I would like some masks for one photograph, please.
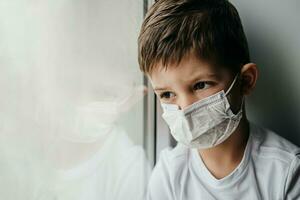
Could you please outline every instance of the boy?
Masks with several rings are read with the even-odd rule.
[[[167,123],[173,136],[179,142],[175,148],[163,150],[159,160],[152,173],[147,194],[147,200],[209,200],[213,199],[232,200],[257,200],[300,199],[300,149],[283,138],[268,130],[248,122],[245,111],[244,97],[252,92],[255,86],[258,74],[257,66],[250,62],[247,42],[238,13],[232,4],[225,0],[159,0],[149,10],[143,23],[139,39],[139,62],[141,70],[147,75],[161,103],[163,110],[163,117]]]

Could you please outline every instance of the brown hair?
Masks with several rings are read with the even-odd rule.
[[[235,7],[228,0],[159,0],[152,5],[143,22],[138,40],[138,59],[141,71],[145,73],[151,73],[155,64],[161,61],[164,67],[171,63],[178,64],[184,56],[192,50],[194,51],[199,59],[203,59],[211,64],[228,68],[234,72],[238,72],[242,65],[250,62],[248,46],[239,15]]]

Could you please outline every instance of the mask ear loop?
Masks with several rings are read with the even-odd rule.
[[[228,94],[232,89],[234,85],[237,80],[238,77],[240,73],[237,73],[233,81],[228,89],[225,94],[227,97]],[[242,101],[240,109],[240,113],[243,108],[245,97],[243,94]]]
[[[233,81],[228,89],[225,94],[227,97],[227,95],[231,90],[233,87],[236,81],[238,76],[239,76],[239,72],[235,77]]]

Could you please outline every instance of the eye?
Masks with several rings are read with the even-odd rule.
[[[161,99],[169,99],[175,96],[175,94],[171,92],[164,92],[159,95]]]
[[[209,88],[212,84],[209,82],[199,82],[195,84],[193,88],[195,90],[201,90]]]

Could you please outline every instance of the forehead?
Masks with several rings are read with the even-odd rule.
[[[223,73],[225,69],[221,67],[217,67],[202,60],[195,56],[195,54],[191,53],[184,56],[178,64],[171,63],[166,66],[163,65],[161,61],[155,64],[152,71],[148,76],[153,86],[154,87],[167,84],[170,84],[175,81],[176,82],[187,83],[197,78],[200,79],[204,79],[209,77],[220,78]]]

